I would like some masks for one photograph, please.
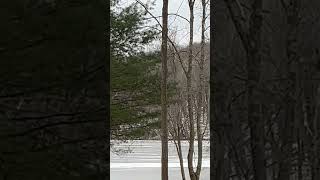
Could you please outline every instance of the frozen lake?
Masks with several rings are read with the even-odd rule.
[[[110,165],[110,171],[111,180],[161,180],[161,142],[154,140],[141,140],[136,141],[130,141],[126,143],[119,143],[115,141],[111,142],[116,142],[112,149],[119,149],[129,150],[130,152],[122,153],[124,152],[115,152],[112,150],[110,156],[111,156]],[[176,149],[173,142],[169,142],[169,179],[173,180],[177,180],[181,179],[179,160],[177,154]],[[205,141],[203,144],[203,158],[201,175],[200,180],[206,180],[210,179],[210,172],[209,142]],[[182,144],[185,172],[187,177],[189,176],[187,168],[187,162],[188,142],[184,141]],[[193,164],[197,164],[196,159]],[[195,148],[197,144],[195,141]]]

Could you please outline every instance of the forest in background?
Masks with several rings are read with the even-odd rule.
[[[215,12],[213,16],[214,28],[212,32],[211,63],[211,100],[212,108],[210,109],[212,141],[211,157],[212,179],[219,180],[233,179],[238,180],[308,180],[316,180],[320,178],[320,143],[319,134],[320,130],[319,101],[319,64],[320,60],[319,53],[319,1],[285,0],[255,0],[251,1],[239,0],[216,0],[212,11]]]
[[[211,63],[210,118],[212,165],[212,178],[220,180],[230,179],[281,180],[318,180],[320,172],[319,145],[319,43],[318,1],[286,0],[233,0],[217,0],[210,10],[214,13],[211,20],[215,26],[212,30],[210,49]],[[108,110],[106,100],[109,94],[105,69],[106,62],[105,51],[105,8],[104,2],[96,0],[36,1],[13,1],[1,1],[0,17],[2,23],[0,43],[1,66],[1,87],[0,102],[1,106],[0,143],[0,178],[4,180],[27,179],[105,179],[108,175],[107,153],[108,131],[105,124]],[[135,87],[130,79],[126,79],[130,88],[135,88],[143,93],[147,93],[143,87],[156,83],[144,84],[157,79],[159,86],[149,86],[160,92],[157,96],[150,96],[146,103],[156,106],[160,106],[161,65],[164,50],[159,52],[132,55],[128,71],[140,78],[152,78]],[[193,56],[179,57],[182,51],[192,54],[196,52],[196,45],[192,42],[186,47],[175,49],[170,36],[167,43],[168,81],[169,86],[170,75],[183,76],[185,72],[182,67],[190,65],[178,61],[182,59],[197,64]],[[191,73],[185,73],[190,76],[172,84],[173,93],[180,87],[184,100],[195,101]],[[118,114],[130,114],[136,118],[127,120],[138,124],[148,116],[158,118],[162,108],[156,113],[147,111],[143,108],[129,110],[125,105],[126,112]],[[178,118],[198,108],[182,108],[173,100],[167,114],[174,113]],[[141,129],[123,136],[133,138],[145,136],[145,132]],[[150,32],[146,30],[146,39],[137,41],[141,44],[150,42],[149,37],[163,32]],[[153,129],[160,128],[163,121],[146,124]],[[175,59],[181,69],[174,73],[174,65],[170,59]],[[179,128],[180,135],[190,137],[188,133],[183,134],[179,120],[175,127]],[[138,70],[142,67],[153,76],[146,76]],[[116,129],[127,122],[116,122],[112,128]],[[128,64],[119,63],[117,68],[124,69]],[[127,28],[119,26],[119,30],[126,32]],[[128,50],[122,50],[126,53],[116,54],[128,56]],[[167,99],[179,99],[174,94]],[[133,96],[139,100],[140,93]],[[173,107],[180,110],[171,112]],[[136,66],[137,61],[144,66]]]
[[[168,12],[159,17],[150,12],[153,4],[145,4],[138,0],[128,6],[116,8],[119,1],[114,1],[114,9],[111,16],[111,52],[112,56],[111,67],[111,131],[113,140],[152,139],[162,140],[162,162],[162,171],[162,179],[165,180],[168,172],[168,140],[173,141],[175,145],[180,164],[182,180],[188,179],[185,172],[186,168],[192,180],[199,180],[202,168],[203,142],[204,138],[208,139],[209,125],[208,121],[209,77],[209,44],[205,33],[208,29],[206,22],[208,15],[209,1],[199,1],[196,6],[194,1],[186,2],[191,13],[191,17],[184,17],[179,14],[169,14],[175,18],[181,18],[188,22],[188,36],[189,45],[178,45],[180,32],[166,23]],[[196,20],[201,23],[201,42],[195,43],[194,38],[194,26]],[[161,48],[146,52],[143,48],[150,43],[157,40],[162,42]],[[187,160],[188,166],[184,167],[181,143],[184,139],[188,144]],[[195,8],[199,8],[201,14],[200,18],[195,18]],[[150,21],[156,22],[154,26],[150,27]],[[163,41],[168,41],[164,46]]]
[[[0,180],[39,180],[98,179],[105,180],[109,176],[107,121],[108,98],[107,67],[105,33],[107,17],[105,12],[107,8],[105,1],[93,0],[82,0],[46,1],[13,0],[0,2],[0,17],[1,21],[0,38]]]
[[[157,24],[150,27],[151,21],[159,22],[158,18],[153,18],[151,11],[154,5],[152,3],[148,4],[144,4],[140,1],[134,2],[124,7],[120,7],[121,1],[116,1],[112,4],[111,19],[111,55],[112,53],[111,72],[111,130],[113,139],[160,139],[160,102],[161,58],[160,49],[156,48],[150,51],[145,50],[148,45],[156,41],[160,41],[161,25]],[[183,60],[183,66],[186,66],[187,53],[186,52],[188,47],[175,43],[180,40],[175,38],[179,32],[172,30],[170,38],[172,42],[169,48],[169,71],[168,94],[171,111],[170,116],[175,119],[181,115],[176,114],[178,106],[182,106],[183,87],[186,82],[186,80],[181,63]],[[204,44],[206,53],[205,65],[206,71],[204,74],[207,82],[209,77],[208,66],[209,60],[208,53],[209,43]],[[197,89],[199,77],[197,77],[200,70],[196,69],[193,73],[193,88],[195,93]],[[197,43],[194,47],[196,58],[200,59],[200,50],[203,45]],[[208,93],[205,98],[208,99]]]

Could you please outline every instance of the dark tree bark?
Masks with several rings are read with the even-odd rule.
[[[254,0],[252,4],[252,13],[250,18],[249,27],[249,32],[250,38],[249,43],[247,64],[248,78],[247,84],[248,102],[248,118],[250,130],[251,146],[252,160],[254,175],[254,180],[265,180],[266,178],[265,160],[264,137],[264,124],[262,116],[262,108],[261,95],[258,90],[259,85],[260,85],[262,49],[261,42],[261,36],[263,17],[262,12],[262,8],[263,0]]]
[[[161,89],[161,131],[162,129],[161,137],[162,144],[161,165],[161,179],[164,180],[168,180],[168,135],[167,114],[167,52],[168,30],[168,0],[163,0],[162,18],[163,22],[162,29],[162,41],[161,50],[162,68]]]
[[[279,179],[284,180],[289,180],[290,178],[291,165],[290,158],[292,154],[290,152],[292,148],[292,144],[294,140],[294,128],[293,126],[295,122],[295,113],[294,113],[296,105],[295,104],[296,94],[295,89],[296,91],[296,74],[294,66],[298,60],[297,47],[297,28],[299,21],[299,6],[300,8],[299,0],[290,0],[288,4],[282,3],[286,12],[286,18],[288,27],[286,43],[286,54],[287,58],[284,67],[284,74],[287,80],[285,86],[287,90],[285,96],[285,116],[280,126],[281,132],[280,131],[281,145],[280,157],[279,162]]]
[[[262,8],[263,4],[263,0],[254,0],[251,5],[251,14],[247,23],[242,6],[238,1],[225,0],[228,9],[232,20],[239,35],[244,48],[246,52],[247,60],[247,90],[248,112],[248,122],[250,129],[252,162],[253,166],[254,178],[256,180],[265,180],[266,178],[265,158],[264,139],[264,124],[262,116],[262,108],[261,95],[258,89],[260,85],[261,67],[262,54],[261,36],[263,20]]]

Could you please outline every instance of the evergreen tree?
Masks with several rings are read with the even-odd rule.
[[[152,52],[143,52],[143,48],[158,37],[159,32],[153,27],[147,27],[149,21],[146,21],[147,13],[145,9],[141,8],[139,4],[133,3],[128,6],[123,8],[117,6],[119,1],[112,1],[111,24],[111,54],[112,58],[111,67],[111,128],[113,139],[126,139],[147,138],[156,135],[152,130],[160,128],[160,124],[158,119],[160,115],[160,64],[160,52],[155,50]],[[146,5],[150,10],[151,3]]]

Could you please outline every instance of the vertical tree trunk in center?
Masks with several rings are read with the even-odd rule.
[[[262,47],[262,42],[261,38],[262,32],[263,17],[262,12],[263,0],[253,0],[251,6],[251,13],[248,24],[241,5],[238,1],[232,0],[224,0],[229,11],[232,20],[238,33],[241,40],[243,46],[246,52],[247,60],[247,80],[246,84],[247,88],[248,117],[248,123],[250,128],[251,146],[251,154],[254,178],[252,179],[259,180],[266,180],[265,154],[264,141],[264,122],[262,116],[262,109],[263,105],[261,101],[261,95],[259,92],[261,69],[262,53],[261,55]]]
[[[298,48],[297,39],[297,28],[299,21],[299,0],[290,0],[286,7],[286,16],[288,28],[287,32],[286,47],[286,51],[287,57],[284,69],[284,74],[287,79],[287,83],[285,85],[286,89],[288,89],[286,92],[286,102],[284,112],[285,110],[285,118],[279,129],[282,129],[280,138],[282,143],[281,147],[280,164],[279,175],[279,179],[284,180],[289,180],[291,171],[292,164],[290,158],[291,154],[290,153],[290,149],[292,148],[292,144],[294,135],[293,133],[294,131],[292,125],[294,124],[295,120],[294,112],[296,104],[295,103],[294,97],[296,93],[295,91],[296,87],[295,86],[296,74],[295,69],[292,68],[292,65],[298,61],[297,46]]]
[[[252,161],[253,166],[254,178],[256,180],[265,180],[266,178],[265,164],[264,133],[264,124],[263,119],[261,116],[262,105],[258,88],[259,88],[260,79],[261,53],[261,39],[262,23],[263,19],[262,14],[262,0],[255,0],[252,4],[252,13],[250,18],[249,31],[250,41],[249,39],[248,58],[247,62],[248,80],[247,84],[248,96],[248,120],[250,129]]]
[[[204,108],[203,100],[204,88],[204,64],[205,54],[204,50],[205,40],[205,30],[206,10],[206,0],[202,0],[202,12],[201,31],[201,42],[200,57],[199,70],[200,68],[199,75],[199,81],[198,100],[197,119],[197,128],[198,148],[198,160],[196,173],[197,179],[200,179],[200,175],[202,166],[202,151],[203,153],[202,145],[202,141],[203,137],[202,136],[201,123],[201,119],[204,120],[204,114],[202,109]]]
[[[161,54],[162,66],[161,87],[161,131],[162,129],[161,137],[162,145],[161,164],[161,179],[164,180],[168,180],[168,135],[167,114],[167,56],[168,24],[168,0],[163,0],[162,19],[163,17],[162,36]]]
[[[187,100],[189,124],[189,129],[190,133],[189,140],[190,144],[189,142],[188,161],[188,167],[190,178],[192,180],[196,180],[196,174],[194,173],[193,166],[194,143],[195,135],[194,125],[193,110],[192,103],[191,86],[192,70],[193,50],[193,32],[194,12],[194,0],[189,0],[190,20],[190,30],[189,49],[188,63],[187,80]]]

